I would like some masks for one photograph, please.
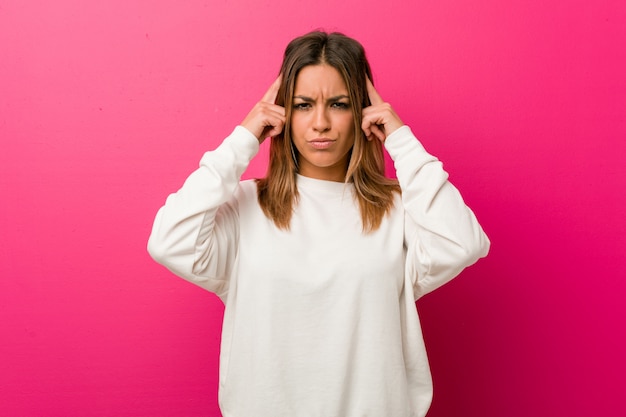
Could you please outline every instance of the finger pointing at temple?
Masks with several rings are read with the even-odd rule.
[[[385,103],[374,87],[369,77],[366,77],[366,83],[368,95],[370,99],[371,105],[377,105]]]
[[[276,99],[282,80],[282,76],[279,76],[272,84],[263,96],[261,100],[255,105],[240,125],[247,129],[256,136],[259,142],[263,142],[265,138],[274,136],[281,133],[285,123],[285,111],[284,107],[275,104]]]
[[[378,93],[368,77],[366,81],[368,95],[370,99],[371,105],[363,109],[362,129],[369,141],[375,138],[383,141],[393,132],[403,125],[403,123],[393,109],[390,104],[385,102]]]

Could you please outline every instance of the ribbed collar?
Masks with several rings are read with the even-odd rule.
[[[347,183],[332,181],[316,179],[310,177],[306,177],[299,174],[297,174],[297,185],[299,190],[308,190],[317,192],[321,192],[335,194],[343,194],[347,190],[351,191],[355,188],[353,183]]]

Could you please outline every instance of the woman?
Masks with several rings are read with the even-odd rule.
[[[393,417],[424,416],[432,399],[432,383],[414,300],[451,280],[464,268],[487,254],[489,241],[436,158],[428,154],[390,106],[381,99],[370,81],[372,75],[361,44],[339,33],[313,32],[293,40],[287,47],[280,74],[267,93],[217,149],[204,155],[199,167],[157,213],[148,247],[153,258],[180,276],[218,295],[225,304],[220,363],[220,406],[224,417],[345,417],[368,416]],[[270,161],[266,177],[256,181],[239,181],[242,174],[266,137],[270,137]],[[383,145],[393,159],[398,181],[384,178]]]

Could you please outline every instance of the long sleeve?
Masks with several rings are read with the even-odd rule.
[[[223,297],[228,289],[228,276],[233,265],[237,250],[238,227],[237,216],[237,204],[233,195],[238,186],[240,177],[259,150],[258,140],[245,128],[239,126],[213,151],[205,153],[201,160],[199,168],[188,177],[181,189],[168,197],[164,205],[157,213],[148,242],[148,251],[155,261],[165,266],[175,274]]]
[[[404,126],[391,134],[385,141],[385,146],[394,163],[398,180],[402,191],[402,201],[405,211],[405,243],[407,247],[407,263],[406,270],[412,281],[415,300],[448,282],[464,269],[486,255],[490,247],[490,243],[472,211],[465,204],[459,192],[448,180],[448,174],[443,170],[442,163],[435,157],[427,153],[423,146],[415,137],[408,126]]]

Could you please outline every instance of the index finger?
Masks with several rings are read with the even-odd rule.
[[[263,102],[274,104],[282,81],[282,75],[281,73],[275,81],[274,81],[261,100]]]
[[[370,99],[371,104],[374,105],[383,104],[384,102],[383,100],[374,87],[369,77],[366,77],[366,83],[368,95]]]

